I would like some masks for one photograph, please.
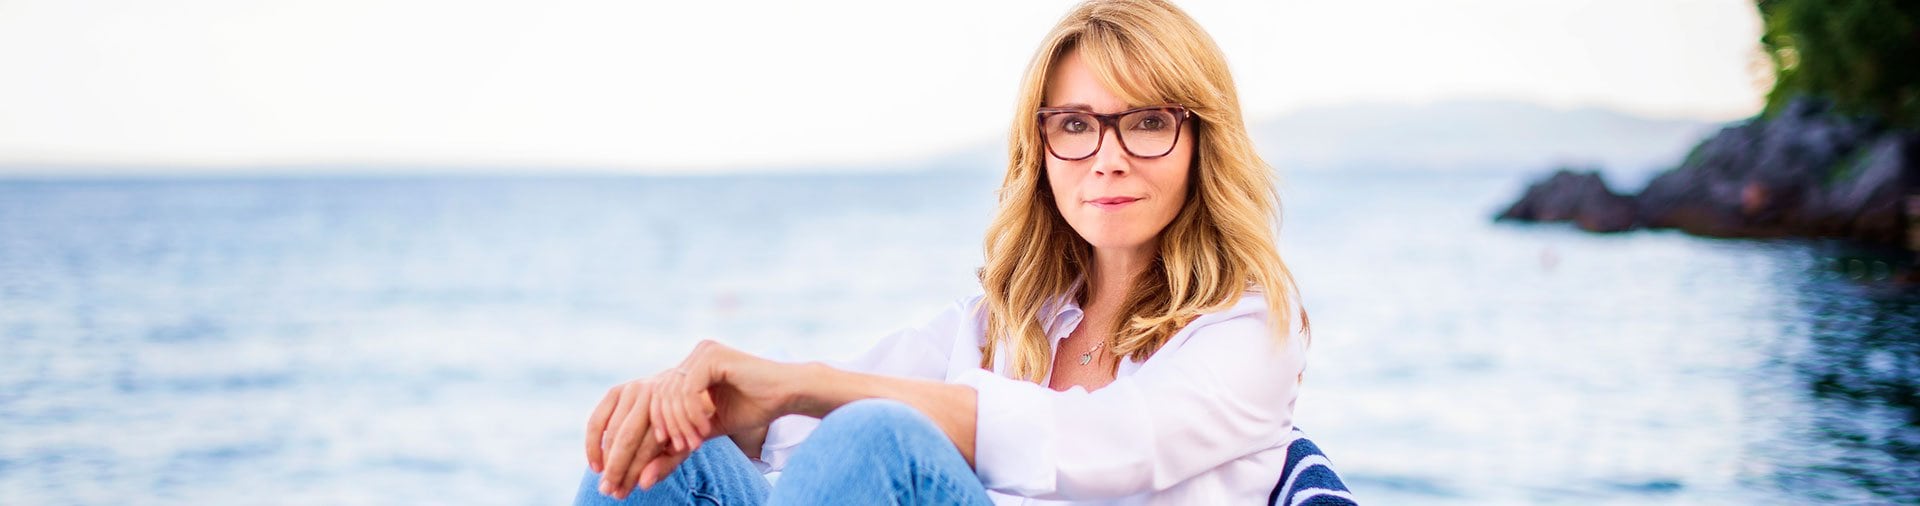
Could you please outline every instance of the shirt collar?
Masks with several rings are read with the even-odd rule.
[[[1080,289],[1085,280],[1084,276],[1076,279],[1064,293],[1056,295],[1043,307],[1042,312],[1049,339],[1056,342],[1072,331],[1083,317],[1083,310],[1078,304],[1074,296]]]

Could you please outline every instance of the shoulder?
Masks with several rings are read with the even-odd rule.
[[[1250,290],[1242,293],[1235,302],[1223,309],[1201,315],[1188,325],[1192,328],[1200,328],[1232,321],[1246,322],[1267,322],[1275,320],[1274,307],[1267,294],[1260,291]],[[1291,332],[1302,328],[1304,312],[1297,296],[1279,302]]]
[[[904,323],[896,328],[898,333],[921,336],[924,341],[941,341],[953,339],[955,335],[965,336],[980,324],[981,318],[978,310],[982,296],[976,293],[966,296],[950,299],[944,304],[937,306],[922,306],[911,314],[903,315]]]
[[[1242,293],[1234,303],[1221,310],[1203,314],[1190,323],[1168,344],[1181,344],[1198,339],[1216,342],[1223,341],[1235,341],[1248,346],[1277,345],[1282,343],[1279,337],[1283,335],[1288,348],[1303,344],[1306,339],[1305,314],[1296,296],[1280,302],[1283,317],[1276,317],[1273,301],[1263,292],[1250,290]],[[1283,333],[1277,325],[1287,325]]]
[[[984,321],[985,315],[985,295],[983,291],[976,291],[954,299],[945,307],[944,311],[952,314],[964,321]]]

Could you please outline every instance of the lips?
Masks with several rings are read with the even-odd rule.
[[[1132,197],[1103,197],[1086,201],[1090,204],[1104,210],[1116,210],[1142,199]]]

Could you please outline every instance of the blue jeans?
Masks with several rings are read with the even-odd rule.
[[[771,487],[740,449],[726,436],[708,440],[666,478],[649,490],[636,490],[623,502],[598,493],[599,474],[587,470],[574,501],[576,505],[640,505],[695,504],[703,505],[816,504],[939,504],[990,505],[983,485],[944,433],[926,416],[901,402],[870,399],[849,403],[830,413],[791,457],[777,485]]]

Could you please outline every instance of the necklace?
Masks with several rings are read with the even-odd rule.
[[[1103,341],[1097,342],[1095,346],[1085,353],[1082,354],[1079,360],[1079,365],[1087,365],[1091,360],[1093,354],[1101,349],[1105,343]]]

